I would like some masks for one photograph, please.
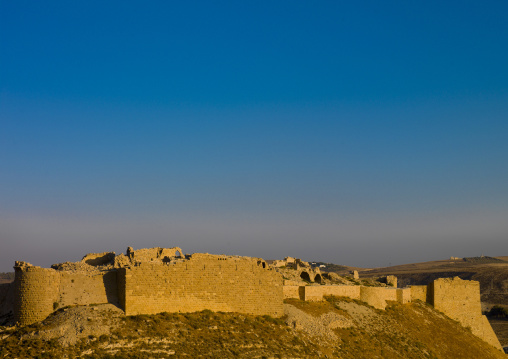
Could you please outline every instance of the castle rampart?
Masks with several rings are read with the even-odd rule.
[[[414,285],[410,287],[411,293],[411,301],[413,301],[419,300],[425,302],[431,303],[431,299],[428,295],[427,285]]]
[[[429,293],[431,293],[431,303],[435,309],[440,310],[451,318],[456,320],[466,327],[470,327],[472,332],[500,350],[501,346],[486,317],[482,316],[480,296],[480,284],[476,281],[463,280],[458,277],[453,278],[441,278],[436,280],[429,284]]]
[[[146,263],[133,267],[120,269],[118,275],[125,288],[125,301],[121,304],[127,315],[131,315],[144,313],[149,314],[163,312],[190,312],[208,309],[215,311],[250,313],[252,314],[278,316],[283,315],[283,304],[282,277],[275,271],[266,269],[254,259],[245,257],[234,257],[198,254],[190,256],[189,260],[167,265],[161,265]]]
[[[54,311],[54,303],[57,302],[60,282],[60,277],[54,269],[48,269],[36,267],[24,262],[16,262],[14,288],[17,295],[14,304],[14,320],[21,324],[30,324],[44,319]]]
[[[327,295],[341,296],[360,300],[378,309],[384,309],[389,301],[397,302],[403,304],[419,300],[431,304],[437,309],[466,327],[470,327],[473,333],[495,347],[501,350],[500,344],[486,317],[481,315],[481,308],[479,282],[463,280],[457,278],[444,278],[438,279],[426,286],[412,286],[408,288],[378,287],[342,285],[292,285],[284,287],[284,298],[295,298],[307,301],[321,301]]]
[[[207,309],[216,311],[237,312],[278,317],[283,315],[283,292],[282,275],[268,266],[264,260],[257,258],[203,254],[183,255],[179,247],[173,248],[155,248],[136,250],[129,248],[126,255],[115,256],[111,253],[90,254],[85,256],[81,262],[72,263],[68,262],[55,265],[50,269],[36,267],[24,262],[16,262],[15,271],[14,292],[15,302],[13,308],[15,321],[21,325],[27,325],[44,319],[56,309],[70,305],[81,305],[107,303],[112,303],[122,308],[127,315],[142,314],[152,314],[162,312],[189,312]]]
[[[459,278],[435,280],[427,286],[413,286],[409,288],[381,287],[350,285],[302,285],[303,281],[286,280],[285,286],[278,268],[269,267],[265,261],[259,258],[203,254],[184,255],[179,247],[172,248],[128,249],[126,255],[116,256],[112,253],[87,254],[81,262],[53,265],[51,269],[36,267],[24,262],[16,262],[14,283],[0,287],[0,305],[12,303],[15,321],[22,326],[43,320],[57,308],[72,305],[112,303],[123,309],[127,315],[152,314],[163,312],[192,312],[206,309],[215,311],[236,312],[260,315],[283,316],[283,298],[296,298],[308,301],[320,301],[325,296],[341,296],[363,301],[379,309],[384,309],[389,301],[404,303],[420,300],[428,303],[465,326],[470,327],[473,333],[499,349],[500,345],[488,321],[481,313],[479,283],[474,281],[464,281]],[[311,272],[315,278],[321,273],[307,266],[303,261],[295,260],[297,274]],[[397,282],[395,277],[389,279],[392,284]]]
[[[118,303],[117,271],[100,271],[88,273],[86,272],[68,272],[64,271],[58,273],[60,277],[60,282],[59,293],[57,301],[59,307],[74,305],[81,305],[103,303]]]

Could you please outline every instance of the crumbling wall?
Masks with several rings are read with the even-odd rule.
[[[183,256],[183,253],[180,247],[166,248],[161,248],[159,247],[134,250],[129,246],[127,253],[127,257],[129,257],[132,262],[145,262],[169,262],[170,258]]]
[[[233,257],[203,254],[193,254],[189,260],[174,263],[144,263],[128,268],[120,268],[119,273],[119,288],[125,287],[125,297],[121,299],[121,304],[127,315],[144,314],[152,314],[162,312],[191,312],[207,309],[215,311],[236,312],[273,316],[278,317],[283,315],[283,299],[282,276],[277,272],[259,265],[257,259],[245,257]]]
[[[323,285],[319,286],[300,286],[302,293],[303,291],[303,296],[302,300],[309,301],[322,301],[324,296],[334,296],[347,297],[353,299],[360,299],[360,286],[334,285]]]
[[[386,278],[386,284],[393,287],[397,288],[397,277],[393,275],[388,275]]]
[[[43,320],[54,311],[54,304],[57,300],[59,287],[59,275],[56,270],[36,267],[24,262],[16,262],[15,271],[15,279],[14,283],[15,289],[14,316],[14,320],[21,325],[28,325]]]
[[[113,264],[115,259],[115,252],[104,252],[102,253],[90,253],[86,255],[83,257],[81,262],[93,266],[100,266],[104,265]]]
[[[284,292],[285,298],[298,298],[307,301],[323,301],[325,296],[334,296],[351,298],[363,301],[379,309],[384,309],[386,306],[386,301],[396,301],[402,304],[411,302],[411,288],[370,287],[341,285],[322,285],[320,286],[299,286],[297,291],[297,286],[284,286]]]
[[[441,311],[449,317],[458,321],[464,326],[471,328],[471,332],[497,348],[501,349],[500,343],[487,320],[481,313],[480,288],[480,283],[476,281],[463,280],[458,277],[452,278],[440,278],[429,284],[428,290],[431,295],[431,300],[434,308]]]
[[[417,300],[419,300],[425,302],[432,302],[426,297],[428,296],[427,292],[428,290],[427,285],[414,285],[410,287],[411,291],[411,301],[413,302]]]
[[[370,305],[378,309],[385,309],[386,305],[387,305],[386,301],[397,301],[397,289],[393,288],[381,287],[367,287],[361,286],[360,300],[365,302]]]
[[[58,306],[61,307],[71,305],[77,305],[98,304],[107,303],[118,304],[118,297],[117,278],[116,271],[102,271],[80,272],[67,272],[63,271],[58,273],[60,274],[60,287],[58,299]]]
[[[412,300],[411,292],[411,288],[397,288],[397,302],[401,303],[402,304],[410,303]]]

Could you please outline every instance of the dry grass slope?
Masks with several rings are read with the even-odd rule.
[[[391,304],[386,311],[377,310],[362,303],[342,298],[329,297],[327,302],[314,303],[291,300],[285,303],[286,316],[281,319],[232,313],[216,313],[209,311],[183,314],[175,313],[164,313],[156,315],[123,316],[122,311],[109,305],[71,307],[62,309],[43,322],[22,328],[3,328],[0,332],[0,358],[147,358],[334,358],[486,358],[507,358],[503,354],[476,337],[457,323],[422,303],[415,303],[408,305]]]

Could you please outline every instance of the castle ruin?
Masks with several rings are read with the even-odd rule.
[[[130,246],[126,254],[116,255],[112,252],[85,255],[80,262],[67,262],[54,265],[50,268],[43,268],[19,261],[15,262],[15,279],[13,283],[0,285],[0,318],[8,310],[13,312],[15,322],[20,325],[28,325],[43,320],[54,311],[65,306],[111,303],[124,310],[126,315],[153,314],[164,312],[190,312],[206,310],[243,313],[279,317],[284,314],[283,301],[288,298],[295,298],[307,301],[318,301],[330,295],[360,300],[378,309],[384,309],[390,301],[403,304],[419,300],[430,304],[466,327],[470,327],[473,333],[495,347],[501,350],[500,344],[488,321],[481,311],[479,282],[458,279],[438,279],[426,286],[413,286],[405,288],[397,288],[397,278],[391,275],[387,279],[388,286],[340,285],[324,285],[323,277],[333,273],[323,273],[302,260],[288,257],[283,261],[273,261],[269,263],[259,258],[205,254],[184,255],[180,248],[156,248],[133,250]],[[297,280],[284,279],[281,273],[282,267],[294,269]]]
[[[21,325],[26,325],[41,321],[58,308],[73,305],[112,303],[124,310],[126,315],[149,314],[164,312],[190,312],[208,309],[213,311],[236,312],[279,317],[283,315],[283,301],[282,278],[277,272],[268,267],[263,260],[256,258],[220,255],[202,254],[183,255],[180,247],[166,249],[157,248],[134,250],[130,247],[125,255],[116,256],[112,253],[90,254],[84,257],[81,262],[73,263],[68,262],[55,265],[50,268],[41,268],[19,261],[15,263],[15,280],[12,285],[14,294],[13,306],[14,320]]]

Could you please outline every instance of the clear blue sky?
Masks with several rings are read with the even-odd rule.
[[[0,271],[10,271],[15,259],[43,266],[68,260],[75,261],[87,252],[125,251],[126,247],[181,246],[186,253],[205,252],[258,256],[268,259],[290,256],[367,267],[447,258],[451,256],[508,255],[508,3],[504,1],[364,1],[276,1],[158,2],[108,1],[0,1]]]

